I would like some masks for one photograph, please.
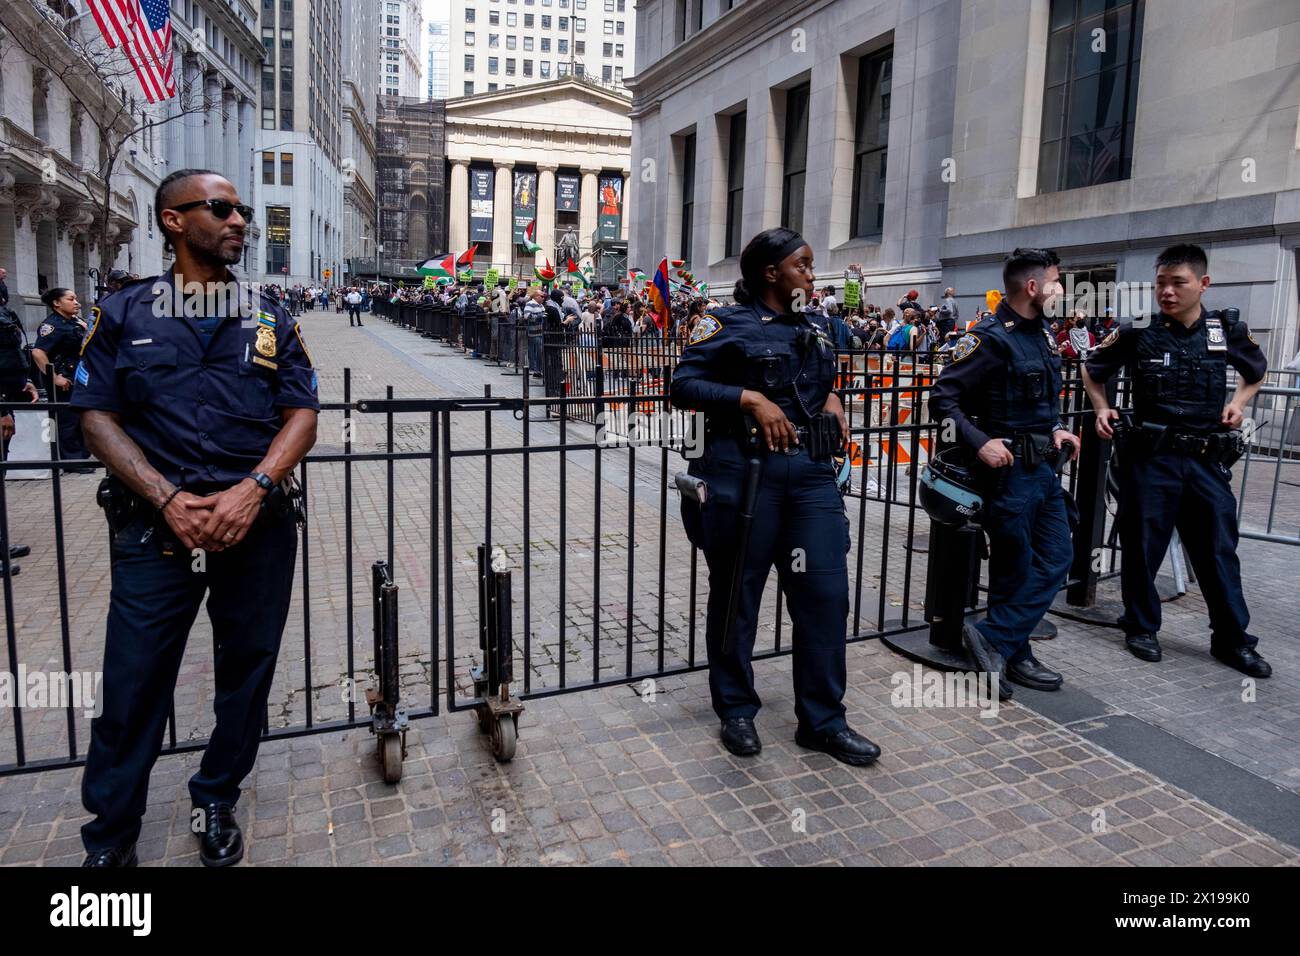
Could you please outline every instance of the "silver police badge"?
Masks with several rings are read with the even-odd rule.
[[[1213,351],[1226,351],[1226,341],[1223,329],[1218,319],[1206,319],[1206,325],[1208,340],[1207,349]]]

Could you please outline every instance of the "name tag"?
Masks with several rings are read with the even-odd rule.
[[[251,359],[252,363],[274,370],[278,370],[278,364],[263,358],[260,356],[254,355]]]
[[[130,344],[139,346],[137,345],[151,344],[154,340],[151,338],[140,339],[132,340]]]

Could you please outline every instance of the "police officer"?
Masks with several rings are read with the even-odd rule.
[[[1230,466],[1245,449],[1240,431],[1246,407],[1258,392],[1267,367],[1266,358],[1235,311],[1207,312],[1200,302],[1210,283],[1205,252],[1196,245],[1182,244],[1165,249],[1156,260],[1156,290],[1160,313],[1111,332],[1086,362],[1085,383],[1095,411],[1097,433],[1106,440],[1115,437],[1119,412],[1110,407],[1103,384],[1122,366],[1133,385],[1133,427],[1125,429],[1118,462],[1120,506],[1118,519],[1122,552],[1121,582],[1124,614],[1120,621],[1129,651],[1143,661],[1160,661],[1161,608],[1154,580],[1177,526],[1209,610],[1212,657],[1254,678],[1270,677],[1271,667],[1254,649],[1258,639],[1247,632],[1249,620],[1236,551],[1238,532]],[[1239,381],[1234,394],[1225,405],[1227,365],[1237,370]]]
[[[51,369],[54,373],[55,395],[47,396],[51,401],[68,399],[74,387],[74,370],[87,327],[80,315],[80,304],[75,293],[70,289],[55,287],[46,290],[41,299],[52,311],[38,330],[38,337],[33,347],[32,358],[42,376],[47,377]],[[61,460],[85,459],[86,451],[77,415],[67,410],[56,412]],[[63,466],[64,472],[87,473],[95,470],[91,467]]]
[[[982,524],[990,540],[988,611],[986,618],[963,629],[963,641],[982,672],[999,672],[1000,697],[1013,696],[1008,681],[1047,692],[1060,688],[1063,677],[1036,660],[1028,641],[1065,580],[1072,558],[1068,506],[1054,463],[1067,443],[1074,452],[1080,442],[1060,421],[1061,359],[1044,313],[1051,312],[1061,291],[1057,254],[1047,249],[1016,249],[1004,264],[1003,277],[1006,294],[995,311],[958,339],[952,350],[952,363],[943,370],[932,390],[929,406],[932,419],[940,423],[941,438],[951,424],[955,439],[980,461],[987,490]]]
[[[318,407],[316,375],[296,324],[274,300],[238,283],[227,267],[241,259],[251,209],[241,204],[233,184],[210,170],[182,170],[165,177],[154,197],[158,226],[176,253],[171,271],[130,284],[100,303],[83,350],[73,402],[80,410],[89,446],[112,474],[106,495],[112,533],[112,584],[103,669],[102,714],[93,721],[81,795],[93,819],[81,828],[89,866],[132,865],[152,767],[158,755],[186,639],[206,592],[215,645],[215,725],[200,767],[189,783],[203,864],[220,867],[242,859],[243,838],[233,815],[241,781],[253,765],[292,589],[297,538],[293,509],[285,507],[284,482],[315,441]]]
[[[847,726],[842,698],[846,687],[845,640],[849,602],[846,557],[849,546],[849,527],[830,456],[848,434],[841,402],[832,390],[836,355],[823,330],[797,307],[813,293],[813,255],[802,236],[781,227],[755,235],[742,252],[734,306],[703,314],[690,335],[670,384],[672,404],[705,413],[704,456],[690,461],[688,475],[703,482],[702,504],[683,495],[682,513],[689,540],[705,552],[710,584],[706,630],[712,703],[721,723],[721,743],[735,755],[756,755],[762,746],[753,721],[761,703],[755,690],[751,661],[761,598],[770,569],[775,563],[793,623],[793,668],[798,744],[853,765],[868,765],[880,755],[879,747]],[[737,536],[748,459],[757,455],[761,469],[747,547],[738,555]],[[730,648],[724,652],[734,562],[744,561]]]
[[[24,335],[21,323],[16,314],[0,304],[0,403],[30,403],[38,400],[38,391],[28,376],[28,361],[24,346]],[[10,546],[7,555],[0,551],[0,576],[18,574],[21,568],[11,562],[30,553],[29,545]],[[11,440],[15,432],[15,422],[12,408],[2,408],[0,412],[0,439],[3,443],[3,458],[7,459]]]

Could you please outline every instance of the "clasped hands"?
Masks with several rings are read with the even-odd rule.
[[[220,551],[238,544],[245,536],[258,514],[265,493],[252,479],[246,479],[224,491],[206,496],[199,496],[183,491],[175,495],[163,511],[164,517],[185,548],[192,549],[198,548],[208,551]]]

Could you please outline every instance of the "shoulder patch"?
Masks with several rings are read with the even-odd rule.
[[[100,307],[97,305],[92,307],[91,312],[92,317],[87,334],[83,340],[79,354],[84,354],[86,348],[96,331],[101,318],[102,312]]]
[[[718,333],[722,328],[722,324],[713,314],[705,313],[697,323],[688,340],[687,345],[693,345],[705,341]]]
[[[54,331],[54,326],[50,323],[43,323],[38,329],[38,336],[44,336],[48,335]]]
[[[952,349],[953,362],[959,362],[969,357],[972,353],[978,349],[982,341],[981,337],[968,333],[960,337]]]
[[[1105,348],[1115,343],[1119,339],[1120,330],[1117,328],[1113,330],[1099,343],[1098,348]]]

